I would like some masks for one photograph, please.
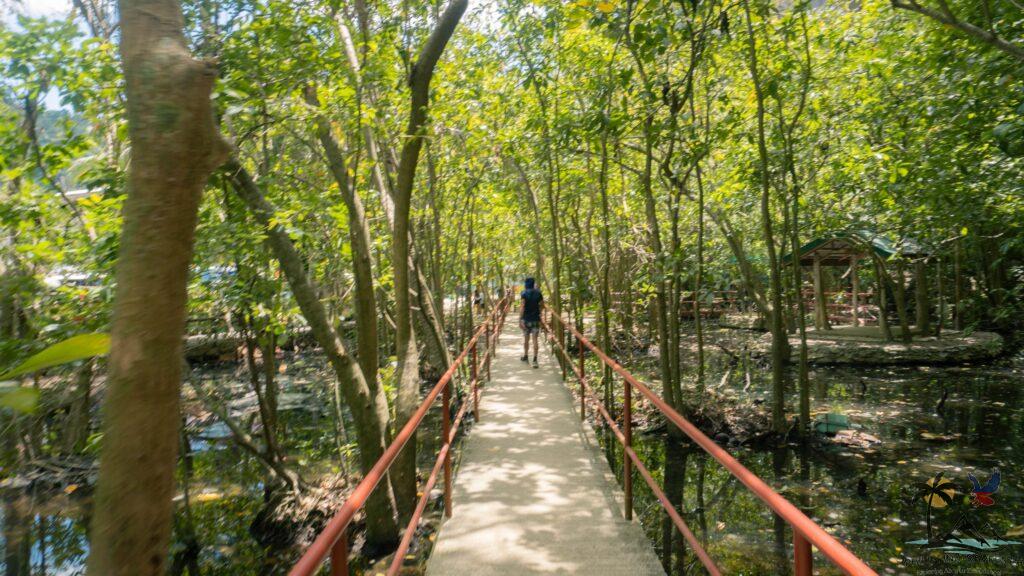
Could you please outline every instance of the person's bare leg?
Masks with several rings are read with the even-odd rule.
[[[530,332],[528,331],[524,333],[524,349],[523,360],[528,360],[529,348],[530,336]]]
[[[539,343],[539,330],[533,331],[533,346],[534,352],[533,357],[535,365],[537,363]]]

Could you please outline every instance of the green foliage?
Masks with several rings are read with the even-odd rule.
[[[109,335],[100,333],[77,335],[52,345],[33,355],[0,375],[0,381],[10,380],[48,368],[98,356],[106,355],[109,351],[110,345]],[[19,412],[29,413],[35,411],[39,398],[39,389],[17,386],[15,382],[0,382],[0,406],[11,408]]]
[[[473,285],[511,283],[538,271],[548,295],[557,278],[565,301],[594,317],[605,277],[613,294],[612,324],[653,338],[651,311],[659,286],[669,285],[677,300],[692,297],[697,275],[698,193],[704,193],[702,304],[714,300],[711,291],[744,288],[744,264],[762,284],[769,273],[759,209],[760,166],[756,137],[756,101],[746,59],[748,36],[741,3],[529,0],[502,0],[473,8],[447,48],[431,87],[430,121],[413,197],[412,222],[417,260],[443,310],[451,347],[458,347],[465,306],[455,318],[454,302]],[[801,241],[837,230],[865,228],[917,240],[941,260],[946,301],[952,306],[955,258],[960,268],[960,314],[965,329],[1019,328],[1024,314],[1024,88],[1019,65],[999,51],[882,0],[847,3],[749,1],[765,100],[770,212],[781,250],[796,193]],[[393,273],[388,195],[407,119],[409,69],[443,2],[372,1],[361,3],[230,0],[217,3],[185,1],[183,7],[191,49],[220,66],[213,95],[220,128],[276,210],[274,221],[288,231],[331,316],[342,326],[354,313],[349,215],[315,136],[315,121],[324,117],[343,151],[353,191],[361,198],[369,224],[381,333],[382,385],[390,397],[394,392],[391,340]],[[16,321],[0,335],[0,365],[40,352],[5,378],[103,352],[101,341],[64,340],[62,349],[38,351],[39,341],[99,337],[109,326],[129,152],[116,38],[93,30],[77,16],[61,19],[18,18],[0,25],[0,296],[16,303]],[[223,173],[209,180],[200,209],[189,291],[190,335],[232,329],[265,343],[272,335],[280,345],[304,324],[262,230],[234,195]],[[1019,38],[1021,23],[1006,3],[995,3],[994,26],[1008,38]],[[38,406],[34,388],[0,389],[0,403],[19,410]],[[231,503],[199,508],[198,516],[253,513]],[[343,29],[352,37],[359,71],[348,62]],[[975,4],[950,2],[966,18],[979,18]],[[372,134],[380,158],[373,162],[364,132]],[[307,85],[317,94],[319,109],[304,102]],[[649,168],[652,215],[649,219],[644,177]],[[652,219],[660,233],[660,252],[652,248]],[[97,452],[102,436],[93,433],[87,450]]]
[[[39,391],[32,388],[18,386],[13,382],[0,382],[0,406],[6,407],[21,413],[30,413],[35,410],[39,399]]]
[[[52,345],[37,353],[0,375],[0,379],[10,379],[51,367],[93,357],[106,355],[110,348],[110,338],[108,334],[96,333],[77,335]]]

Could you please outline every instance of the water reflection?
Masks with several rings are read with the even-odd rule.
[[[85,537],[88,522],[81,507],[63,497],[43,501],[19,489],[5,491],[2,509],[4,575],[9,576],[31,576],[41,574],[67,575],[84,573],[84,563],[87,552]]]
[[[794,444],[774,449],[730,448],[734,455],[880,572],[916,574],[920,569],[906,543],[924,537],[927,508],[912,496],[915,484],[941,471],[966,491],[968,471],[986,479],[993,468],[1000,468],[1003,480],[993,506],[978,512],[1001,536],[1024,523],[1024,357],[990,365],[933,367],[816,367],[811,374],[813,413],[843,413],[858,431],[878,437],[882,443],[861,447],[827,443],[814,446]],[[218,422],[189,416],[187,445],[180,482],[187,480],[193,534],[188,531],[185,506],[179,506],[171,562],[182,575],[192,566],[209,575],[282,574],[296,555],[261,545],[250,533],[252,522],[265,502],[265,476],[260,464],[236,446]],[[789,573],[792,555],[792,531],[713,460],[665,432],[646,434],[635,432],[636,451],[692,530],[724,572],[763,575]],[[9,486],[2,493],[3,573],[15,576],[84,574],[89,501],[87,489],[34,492]],[[288,452],[309,478],[336,469],[336,440],[321,411],[300,406],[331,406],[325,386],[331,375],[317,373],[318,358],[288,359],[295,370],[283,387],[300,408],[282,411],[280,424]],[[701,566],[639,476],[634,479],[636,512],[668,571],[674,575],[704,573]],[[717,393],[750,401],[768,401],[770,389],[760,370],[753,369],[749,387],[741,371],[724,380]],[[985,561],[996,574],[1024,573],[1018,550],[1009,550]],[[614,439],[602,434],[614,470],[620,475],[622,453]],[[932,519],[939,531],[954,525],[959,512],[935,510]],[[708,382],[720,382],[728,367],[724,363],[709,370]],[[817,554],[815,559],[817,574],[839,573]],[[424,457],[433,456],[437,438],[422,437]],[[209,378],[231,378],[230,370],[208,370]],[[791,389],[790,406],[796,406],[796,391]]]
[[[196,402],[186,402],[178,480],[179,489],[169,561],[169,574],[215,574],[219,575],[284,574],[296,555],[294,550],[278,550],[261,544],[251,530],[253,521],[266,503],[266,471],[252,455],[238,448],[226,426]],[[8,478],[0,494],[3,549],[1,573],[9,576],[70,575],[84,574],[88,547],[88,516],[91,504],[88,485],[44,486],[34,487]],[[282,385],[278,424],[286,453],[294,456],[294,465],[310,478],[337,470],[337,451],[331,425],[323,425],[322,406],[330,406],[329,391],[322,383],[334,381],[320,367],[327,365],[314,355],[288,355],[284,359],[290,370],[278,377]],[[237,374],[235,365],[215,365],[196,368],[192,377],[225,390],[224,397],[233,398],[230,411],[242,422],[252,423],[249,414],[254,408],[244,375]]]
[[[940,471],[957,484],[960,499],[969,492],[968,471],[986,479],[995,467],[1001,470],[1003,479],[995,506],[974,511],[1002,537],[1024,525],[1024,400],[1021,389],[1024,361],[1020,356],[990,366],[904,367],[817,367],[811,374],[813,413],[817,416],[828,413],[844,414],[857,432],[877,437],[882,442],[847,446],[826,439],[807,444],[794,443],[775,448],[730,447],[730,452],[879,572],[911,575],[927,568],[928,554],[905,543],[925,537],[926,509],[922,500],[914,498],[915,486]],[[792,566],[792,530],[718,465],[688,444],[661,434],[635,435],[636,449],[723,572],[750,574],[789,574]],[[634,482],[638,515],[671,575],[705,573],[694,555],[686,551],[677,532],[643,482]],[[1020,546],[972,561],[972,566],[999,574],[1024,573]],[[740,378],[719,390],[720,395],[769,400],[768,383],[755,374],[750,388]],[[933,510],[933,522],[948,531],[965,509],[961,501],[947,510]],[[839,574],[826,559],[815,553],[816,574]],[[621,458],[617,450],[613,469],[620,470]],[[790,406],[796,406],[796,391],[791,389]]]

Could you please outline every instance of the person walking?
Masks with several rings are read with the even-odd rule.
[[[473,301],[473,305],[476,312],[482,313],[486,311],[486,309],[482,295],[478,287],[474,290]]]
[[[524,335],[524,353],[520,360],[526,363],[529,359],[529,350],[531,335],[533,340],[533,368],[539,367],[538,360],[538,354],[541,313],[541,308],[543,301],[543,296],[540,290],[535,287],[535,278],[529,277],[524,281],[525,289],[521,292],[520,315],[520,325]]]

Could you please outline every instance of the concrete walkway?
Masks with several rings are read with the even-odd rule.
[[[462,459],[453,486],[453,517],[443,524],[427,566],[427,576],[473,576],[545,574],[630,575],[665,575],[649,541],[645,538],[639,524],[623,520],[622,494],[589,428],[581,424],[571,395],[561,381],[557,363],[542,349],[539,370],[521,362],[522,335],[510,317],[492,365],[493,380],[482,393],[481,422],[474,427],[465,442]]]

